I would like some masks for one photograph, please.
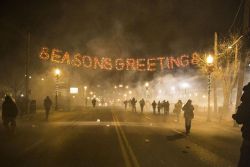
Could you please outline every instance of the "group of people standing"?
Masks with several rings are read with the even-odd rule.
[[[156,114],[156,107],[159,115],[161,113],[161,109],[163,109],[164,116],[165,115],[169,115],[169,109],[170,105],[169,101],[165,101],[165,100],[161,102],[159,100],[157,104],[155,100],[154,100],[151,105],[152,105],[153,110],[153,114]]]
[[[125,106],[125,111],[127,111],[128,106],[131,106],[131,110],[132,112],[136,112],[136,106],[137,100],[134,98],[130,99],[132,100],[126,100],[123,102]],[[144,99],[142,98],[139,102],[140,106],[140,110],[142,114],[144,111],[145,104],[146,104]]]
[[[176,117],[177,122],[179,122],[181,113],[183,110],[184,114],[183,113],[185,121],[186,134],[189,134],[190,132],[192,119],[194,118],[194,107],[192,104],[192,100],[189,99],[185,105],[183,107],[183,104],[181,100],[177,100],[179,101],[174,105],[173,113],[177,116]],[[156,113],[156,108],[159,115],[160,113],[161,115],[161,111],[163,108],[163,114],[167,116],[170,112],[170,105],[169,101],[163,100],[162,102],[160,101],[159,100],[157,104],[155,100],[151,103],[152,107],[154,116]],[[130,99],[132,100],[125,100],[124,103],[125,107],[125,111],[127,111],[128,104],[130,107],[131,105],[131,110],[132,112],[136,112],[136,106],[137,100],[134,98]],[[139,101],[141,112],[142,113],[143,113],[145,105],[146,104],[144,99],[143,98]]]

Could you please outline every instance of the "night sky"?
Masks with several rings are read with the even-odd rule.
[[[0,77],[8,77],[8,73],[23,73],[24,69],[26,48],[26,35],[28,31],[31,33],[31,73],[41,72],[42,66],[42,62],[37,58],[41,47],[46,46],[50,48],[59,48],[63,50],[85,54],[102,56],[107,55],[115,57],[136,57],[154,55],[176,55],[184,53],[190,53],[194,51],[204,51],[212,49],[213,45],[213,35],[216,30],[220,36],[227,36],[240,2],[239,0],[195,0],[189,1],[185,0],[135,0],[131,1],[119,0],[72,0],[68,1],[64,0],[28,0],[15,0],[11,1],[1,2],[0,19],[0,36],[1,66]],[[239,28],[240,24],[236,22],[234,29]]]

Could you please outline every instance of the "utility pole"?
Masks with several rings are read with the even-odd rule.
[[[29,92],[30,94],[29,85],[29,77],[30,77],[29,73],[29,69],[30,55],[30,32],[28,32],[27,35],[27,41],[25,61],[25,107],[26,113],[29,113]]]
[[[242,53],[240,57],[240,64],[238,78],[238,80],[237,95],[235,108],[236,106],[236,112],[238,107],[240,103],[240,99],[242,95],[242,91],[244,82],[244,79],[245,69],[247,61],[247,52],[248,54],[246,43],[247,42],[243,41],[243,46]],[[244,4],[244,8],[243,21],[242,34],[246,36],[242,39],[248,39],[249,23],[249,22],[250,0],[245,0]],[[237,124],[238,123],[234,122],[234,126],[237,126]]]
[[[217,70],[218,70],[217,67],[218,51],[217,47],[218,43],[218,37],[217,32],[215,32],[214,37],[214,55],[215,59],[214,66],[215,70],[213,80],[213,88],[214,104],[214,113],[217,113],[218,108],[217,105],[217,82],[216,84]]]

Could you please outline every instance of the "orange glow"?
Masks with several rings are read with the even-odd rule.
[[[84,56],[82,57],[83,67],[87,68],[91,68],[92,66],[92,60],[90,56]]]
[[[125,69],[124,68],[125,64],[123,59],[119,58],[120,59],[116,59],[115,62],[116,66],[115,64],[116,70],[120,71]]]
[[[127,58],[129,59],[126,59],[126,70],[136,70],[136,63],[135,59],[131,58]]]
[[[61,63],[62,55],[59,54],[63,52],[62,51],[58,49],[52,49],[51,58],[51,62],[57,63]]]
[[[157,58],[150,58],[148,59],[147,60],[147,70],[150,71],[156,71],[156,61],[155,63],[156,59]]]
[[[163,70],[164,68],[164,66],[163,62],[165,58],[166,57],[158,57],[157,60],[159,60],[160,64],[160,69]]]
[[[49,49],[45,47],[43,48],[42,49],[40,55],[39,54],[40,59],[45,60],[49,60],[50,57],[48,52],[49,50]]]
[[[162,71],[166,69],[171,70],[175,68],[186,68],[190,65],[196,65],[200,62],[200,57],[196,52],[191,55],[182,55],[178,57],[170,56],[166,56],[146,58],[118,58],[120,57],[114,59],[110,57],[93,57],[86,55],[82,55],[78,53],[71,55],[67,52],[63,52],[58,49],[52,49],[50,54],[49,48],[43,47],[38,57],[42,60],[49,61],[53,63],[57,63],[71,65],[75,67],[83,67],[89,69],[113,70],[122,71],[122,70],[137,71],[154,71],[158,70],[158,69]]]
[[[137,64],[136,62],[137,66],[137,71],[145,71],[146,69],[145,70],[146,64],[145,65],[146,59],[137,59]]]

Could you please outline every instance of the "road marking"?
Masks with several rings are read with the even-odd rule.
[[[150,117],[146,116],[143,117],[147,118],[145,119],[152,120]]]
[[[122,139],[121,135],[119,131],[118,126],[114,117],[113,113],[112,112],[113,121],[114,119],[115,128],[118,138],[119,143],[121,150],[123,158],[125,162],[126,167],[132,167],[131,162],[130,164],[129,158],[124,145]]]
[[[117,127],[121,134],[123,141],[125,144],[125,148],[127,148],[129,156],[131,157],[132,162],[133,166],[138,167],[140,166],[136,157],[131,147],[125,134],[125,133],[121,127],[121,126],[118,119],[116,115],[113,114],[113,118],[118,126]]]
[[[40,139],[38,140],[34,143],[24,149],[21,154],[22,155],[28,152],[29,152],[37,147],[44,142],[44,139]]]

